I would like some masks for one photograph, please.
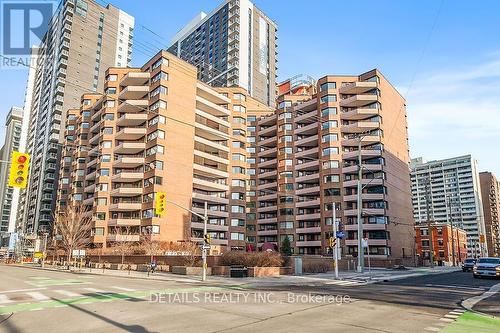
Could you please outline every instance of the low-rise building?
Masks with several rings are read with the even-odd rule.
[[[447,224],[431,223],[429,232],[429,226],[424,224],[416,226],[416,252],[421,264],[429,264],[431,246],[430,242],[432,241],[433,259],[436,264],[447,266],[453,266],[453,257],[455,260],[455,266],[459,265],[468,257],[467,244],[467,236],[465,230],[451,226]]]

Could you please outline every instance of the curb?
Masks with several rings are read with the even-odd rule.
[[[500,292],[500,283],[498,283],[494,285],[489,289],[482,294],[478,296],[474,296],[465,300],[463,300],[460,304],[463,308],[469,311],[485,316],[496,319],[500,319],[500,317],[480,312],[481,311],[473,310],[474,306],[481,301],[490,297],[494,295],[499,292]]]

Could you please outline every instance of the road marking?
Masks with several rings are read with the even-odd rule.
[[[454,319],[446,318],[440,318],[439,320],[446,322],[451,322],[456,321]]]
[[[65,296],[72,297],[81,297],[82,295],[71,291],[65,290],[53,290],[56,292]]]
[[[0,294],[0,304],[3,304],[12,303],[13,301],[9,299],[6,295]]]
[[[13,290],[1,291],[0,294],[7,293],[24,292],[29,291],[44,290],[48,288],[31,288],[29,289],[21,289]]]
[[[429,287],[437,287],[454,289],[458,289],[473,290],[487,290],[483,287],[474,287],[466,286],[450,285],[432,284],[427,284],[424,286]]]
[[[94,288],[90,288],[91,287],[87,288],[84,288],[85,290],[96,293],[106,293],[106,291]]]
[[[491,296],[500,291],[500,283],[493,285],[489,290],[478,296],[472,297],[463,301],[462,301],[461,305],[467,309],[471,311],[474,306],[475,305],[479,302]]]
[[[135,289],[133,289],[122,287],[117,286],[113,286],[111,287],[119,290],[130,292],[133,291],[135,291]]]
[[[39,292],[27,292],[25,293],[36,300],[40,301],[49,300],[50,298],[43,294]]]
[[[455,319],[459,317],[461,315],[446,314],[444,317],[446,318]]]
[[[434,332],[438,332],[442,329],[440,328],[432,327],[428,327],[423,330]]]
[[[462,312],[453,311],[449,312],[449,314],[454,315],[458,315],[458,316],[462,314],[463,312]]]

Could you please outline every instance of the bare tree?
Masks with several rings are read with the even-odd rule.
[[[67,253],[67,259],[69,263],[72,258],[72,254],[73,250],[85,247],[89,244],[90,240],[92,225],[92,218],[91,214],[88,214],[88,210],[81,205],[68,205],[54,217],[54,230],[55,234],[60,236],[61,247],[64,248]]]
[[[118,252],[121,256],[121,264],[124,264],[125,254],[131,254],[134,248],[137,243],[136,239],[137,234],[136,234],[129,225],[125,227],[121,227],[116,229],[116,234],[120,236],[120,240],[115,242],[112,247],[112,249]]]
[[[198,265],[199,259],[200,249],[198,243],[192,240],[191,229],[190,224],[187,224],[184,233],[184,242],[180,243],[179,247],[181,251],[186,253],[185,260],[185,265],[191,267]]]
[[[150,264],[153,260],[153,257],[162,253],[163,252],[164,245],[163,243],[156,240],[155,240],[153,235],[152,230],[150,227],[146,227],[141,234],[141,246],[144,250],[145,254],[150,256]]]

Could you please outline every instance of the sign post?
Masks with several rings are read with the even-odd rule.
[[[335,279],[339,279],[338,262],[338,251],[339,245],[337,241],[335,239],[334,246],[333,245],[332,248],[334,260],[334,265]],[[337,237],[337,229],[336,208],[336,204],[334,201],[333,206],[333,233],[334,237]]]
[[[362,244],[363,250],[363,252],[365,247],[367,250],[368,267],[369,271],[369,277],[371,281],[371,268],[370,257],[370,253],[368,243],[368,238],[363,238],[362,240]]]

